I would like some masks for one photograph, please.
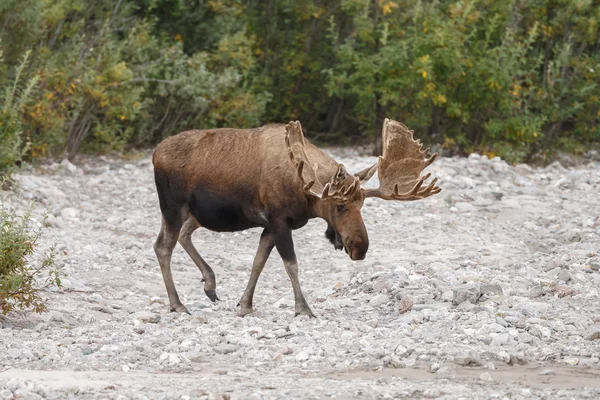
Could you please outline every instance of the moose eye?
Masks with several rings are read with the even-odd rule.
[[[340,213],[345,212],[347,209],[345,205],[337,205],[337,211]]]

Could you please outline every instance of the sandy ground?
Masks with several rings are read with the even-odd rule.
[[[278,256],[274,251],[257,286],[254,305],[257,312],[242,319],[236,315],[236,305],[246,285],[260,230],[225,235],[198,229],[193,238],[197,248],[216,272],[219,301],[214,305],[204,295],[199,271],[180,247],[175,249],[173,269],[178,291],[192,316],[169,313],[162,279],[152,247],[161,222],[149,155],[133,160],[90,158],[74,166],[66,163],[28,169],[17,175],[18,187],[14,192],[0,192],[3,203],[21,210],[34,200],[34,216],[39,222],[44,212],[51,214],[40,245],[41,252],[55,244],[65,274],[64,287],[45,291],[50,311],[38,316],[11,315],[0,319],[0,398],[178,399],[363,398],[483,398],[598,398],[600,394],[600,219],[600,165],[594,161],[569,170],[556,163],[542,169],[479,157],[440,159],[428,170],[440,178],[443,193],[422,201],[406,203],[367,199],[362,212],[372,242],[366,261],[354,262],[324,239],[325,222],[314,220],[294,234],[304,292],[318,319],[294,318],[291,286]],[[362,169],[376,160],[350,151],[332,151],[351,171]]]

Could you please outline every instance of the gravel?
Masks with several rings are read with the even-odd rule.
[[[17,191],[0,193],[3,203],[21,210],[34,201],[33,221],[40,224],[46,211],[49,215],[39,250],[55,247],[58,261],[67,275],[61,288],[44,290],[50,312],[39,315],[11,315],[0,318],[0,399],[25,398],[141,399],[394,398],[597,398],[600,394],[600,271],[600,164],[591,157],[588,165],[566,168],[556,162],[542,169],[523,165],[510,166],[497,157],[439,158],[427,171],[440,178],[441,194],[418,202],[389,202],[367,198],[362,213],[372,242],[365,261],[353,262],[324,238],[325,222],[314,219],[294,235],[303,290],[318,319],[294,316],[292,288],[279,258],[274,251],[257,285],[253,314],[239,318],[235,307],[246,285],[260,233],[258,229],[228,234],[197,230],[192,240],[216,273],[219,302],[213,304],[204,296],[200,272],[179,246],[173,254],[173,273],[180,296],[192,315],[169,313],[166,293],[152,246],[161,225],[149,155],[131,160],[102,157],[27,168],[17,175]],[[362,157],[352,150],[331,150],[350,169],[359,171],[375,161],[375,157]]]

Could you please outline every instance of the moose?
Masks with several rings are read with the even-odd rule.
[[[192,245],[191,234],[200,227],[219,232],[233,232],[258,227],[263,228],[247,286],[239,302],[240,316],[252,313],[253,296],[258,279],[273,248],[277,249],[291,282],[295,301],[295,315],[315,317],[302,293],[291,231],[301,228],[312,218],[321,218],[328,223],[326,236],[338,250],[343,248],[352,260],[363,260],[370,244],[361,213],[365,198],[376,197],[386,200],[406,201],[423,199],[440,192],[436,179],[424,185],[431,174],[420,176],[422,171],[436,159],[437,153],[428,157],[429,148],[423,150],[420,141],[413,139],[413,132],[400,122],[385,119],[382,133],[383,151],[376,164],[352,175],[339,163],[305,139],[300,122],[267,125],[253,129],[232,129],[226,128],[186,131],[166,139],[158,145],[153,155],[154,174],[162,218],[161,229],[154,246],[168,295],[171,311],[189,313],[180,300],[174,284],[170,265],[172,252],[178,241],[202,273],[205,293],[212,302],[217,301],[215,273]],[[365,189],[360,187],[377,172],[379,179],[379,189]]]

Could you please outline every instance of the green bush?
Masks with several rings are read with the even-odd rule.
[[[0,2],[0,38],[4,46],[6,62],[0,64],[0,93],[10,92],[15,84],[40,78],[30,99],[11,113],[12,128],[0,133],[7,150],[3,157],[9,165],[26,153],[26,157],[65,156],[71,158],[79,151],[100,152],[150,145],[181,130],[229,126],[242,127],[300,119],[310,137],[345,143],[377,138],[384,117],[402,120],[426,141],[439,143],[463,153],[478,151],[516,161],[547,157],[556,148],[577,152],[600,140],[600,3],[596,0],[305,0],[221,0],[199,1],[167,0],[5,0]],[[15,74],[27,49],[32,50],[28,65]]]
[[[0,313],[5,314],[17,309],[27,311],[42,312],[47,310],[39,291],[50,285],[60,286],[60,270],[55,266],[54,254],[52,248],[39,265],[32,265],[29,258],[34,253],[43,228],[34,229],[32,225],[29,212],[22,216],[18,216],[14,209],[6,209],[0,202]]]
[[[38,81],[38,76],[33,76],[23,87],[21,80],[30,53],[28,51],[23,58],[20,64],[16,69],[13,81],[6,84],[4,89],[0,94],[0,179],[7,177],[13,166],[22,159],[23,155],[27,152],[27,143],[23,145],[23,114],[26,106]],[[2,62],[2,51],[0,48],[0,62]]]

